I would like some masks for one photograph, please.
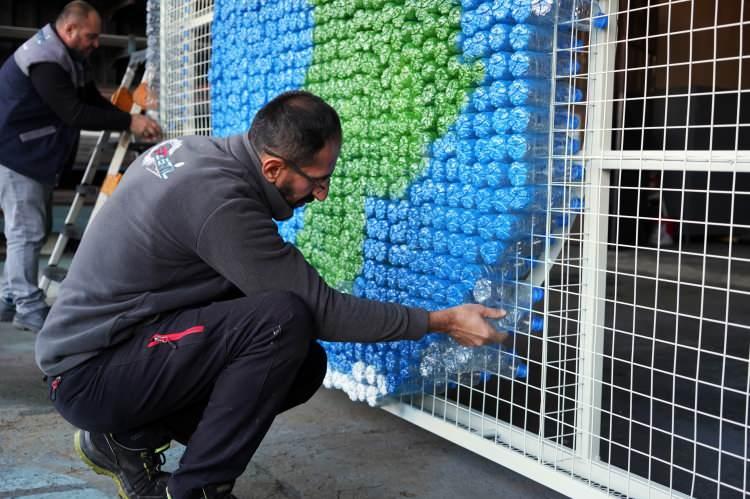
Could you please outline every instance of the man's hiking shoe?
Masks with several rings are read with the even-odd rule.
[[[93,469],[96,473],[108,476],[116,482],[120,497],[124,499],[163,499],[167,497],[166,488],[166,483],[170,475],[160,470],[165,458],[163,452],[169,447],[169,443],[158,449],[129,449],[116,442],[111,435],[78,430],[75,435],[74,443],[76,450],[83,461]]]
[[[233,483],[226,483],[224,484],[211,485],[194,492],[190,499],[239,499],[231,493],[234,485]],[[171,496],[167,489],[167,499],[178,499]]]

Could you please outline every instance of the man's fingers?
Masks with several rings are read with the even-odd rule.
[[[467,337],[453,338],[460,344],[464,346],[476,347],[501,343],[507,338],[508,334],[505,332],[499,332],[492,330],[481,336],[477,335]]]
[[[503,317],[506,315],[506,311],[502,309],[483,307],[482,314],[485,318],[491,318],[498,319]]]
[[[503,343],[508,336],[508,332],[499,332],[495,331],[492,336],[490,340],[491,343]]]

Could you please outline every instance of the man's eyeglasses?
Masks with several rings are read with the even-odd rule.
[[[323,177],[315,177],[308,174],[298,165],[290,160],[264,147],[262,151],[271,156],[273,156],[281,160],[290,167],[293,171],[301,176],[309,182],[313,187],[313,192],[319,192],[324,191],[329,187],[332,173]],[[255,146],[250,145],[255,149]]]

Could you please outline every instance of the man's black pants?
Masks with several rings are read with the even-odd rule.
[[[188,497],[202,486],[232,482],[243,472],[277,414],[308,400],[321,385],[326,369],[326,353],[315,341],[316,334],[310,310],[295,294],[284,292],[269,292],[257,296],[240,298],[176,312],[136,328],[133,338],[62,374],[52,396],[56,409],[73,425],[88,431],[113,433],[118,442],[133,448],[156,447],[172,438],[188,445],[177,469],[167,485],[173,498]]]

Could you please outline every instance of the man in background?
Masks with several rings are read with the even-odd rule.
[[[48,24],[22,45],[0,68],[0,206],[4,214],[4,231],[7,243],[5,263],[0,288],[0,321],[11,321],[18,328],[35,332],[40,331],[49,310],[43,291],[38,288],[38,259],[46,234],[48,200],[64,166],[70,163],[74,155],[81,129],[129,131],[148,140],[160,136],[160,126],[148,117],[121,111],[101,96],[89,74],[88,58],[99,45],[102,18],[88,2],[77,0],[66,5],[54,24]]]

